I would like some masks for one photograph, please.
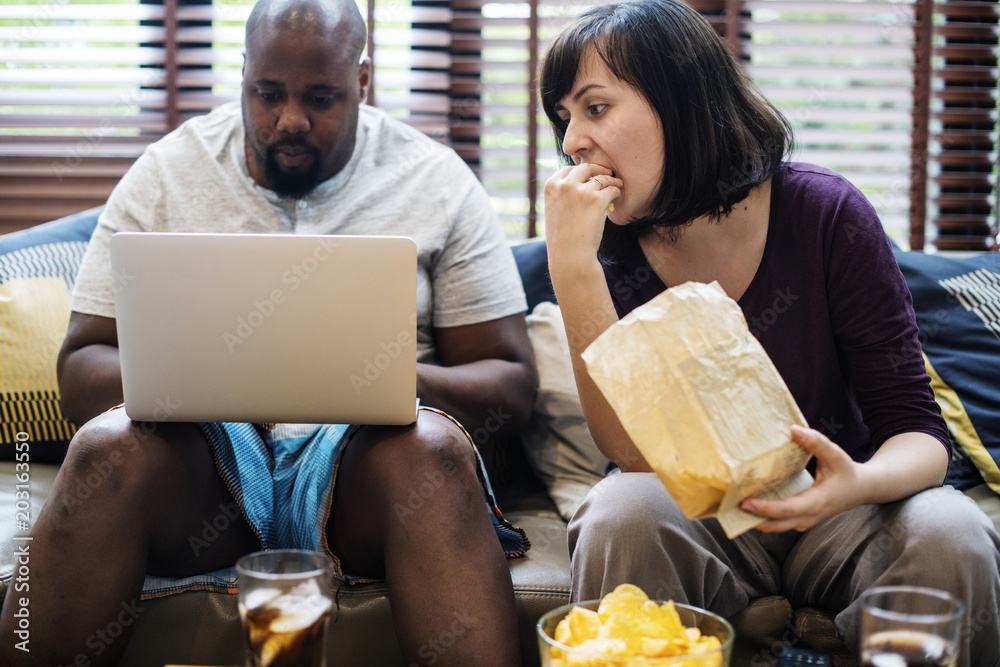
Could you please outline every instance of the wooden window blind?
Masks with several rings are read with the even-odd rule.
[[[843,172],[869,196],[891,235],[904,246],[989,247],[996,235],[996,134],[997,0],[688,0],[712,22],[756,82],[794,124],[798,147],[794,157]],[[244,23],[252,1],[169,0],[92,3],[68,1],[57,4],[0,4],[0,218],[0,231],[32,224],[103,202],[114,183],[146,145],[187,118],[238,96]],[[377,70],[369,101],[456,149],[483,181],[511,238],[545,233],[541,186],[557,165],[552,133],[538,103],[534,77],[540,55],[560,28],[587,5],[568,0],[358,0],[370,27],[368,49]]]
[[[791,159],[817,164],[843,174],[865,193],[877,210],[888,233],[905,246],[909,238],[909,174],[912,120],[913,54],[912,8],[904,2],[855,2],[840,0],[749,0],[743,3],[746,19],[740,41],[750,75],[768,97],[786,115],[795,130],[796,150]]]
[[[165,41],[165,28],[141,24],[146,21],[163,21],[163,6],[132,4],[22,3],[0,5],[0,155],[0,232],[78,211],[100,203],[151,137],[160,135],[166,130],[165,49],[143,45]]]
[[[942,250],[973,250],[996,249],[997,225],[997,81],[998,5],[996,0],[951,1],[947,0],[917,0],[915,11],[915,88],[913,179],[914,184],[911,211],[915,247],[919,247],[926,220],[934,233],[933,245]]]
[[[362,7],[370,27],[368,51],[376,71],[370,102],[446,144],[452,144],[449,123],[453,82],[452,73],[453,64],[451,27],[453,22],[453,13],[447,2],[435,0],[415,0],[411,2],[369,2]]]

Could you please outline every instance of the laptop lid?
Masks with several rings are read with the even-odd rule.
[[[114,234],[110,246],[115,288],[117,326],[126,414],[136,421],[199,421],[409,424],[416,419],[416,245],[405,237],[262,234],[124,233]]]

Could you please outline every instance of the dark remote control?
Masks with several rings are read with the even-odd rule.
[[[833,663],[831,654],[824,652],[798,648],[784,647],[777,661],[776,667],[803,667],[807,666],[816,667],[832,667]]]

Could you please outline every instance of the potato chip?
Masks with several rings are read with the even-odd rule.
[[[679,642],[674,639],[660,639],[647,636],[643,636],[641,640],[642,644],[641,655],[645,657],[669,657],[679,655],[683,652]]]
[[[556,640],[568,645],[577,645],[587,640],[594,639],[598,637],[601,626],[601,622],[597,613],[591,610],[575,606],[560,624],[566,623],[566,632],[571,641],[565,641],[559,638],[558,627]]]
[[[685,628],[677,612],[672,600],[661,605],[660,609],[663,619],[662,623],[668,630],[672,637],[678,637],[683,635]]]
[[[641,588],[631,584],[621,584],[603,598],[598,609],[598,613],[602,622],[606,622],[611,615],[618,613],[631,614],[638,620],[638,613],[642,606],[649,598]]]
[[[611,615],[601,624],[598,637],[602,639],[617,640],[623,644],[623,655],[635,656],[641,654],[642,648],[642,634],[637,615],[633,613],[616,613]]]
[[[674,612],[665,609],[652,600],[648,600],[641,606],[641,626],[643,636],[659,639],[668,639],[679,636],[683,630],[683,626]]]
[[[651,601],[640,587],[624,583],[604,597],[599,604],[597,612],[581,607],[574,607],[558,624],[554,634],[556,642],[576,650],[570,652],[551,647],[552,667],[641,667],[647,658],[666,658],[681,656],[681,661],[669,663],[678,667],[722,667],[722,653],[683,660],[686,655],[698,654],[717,649],[722,645],[718,637],[702,634],[697,627],[685,628],[672,600],[662,604]]]

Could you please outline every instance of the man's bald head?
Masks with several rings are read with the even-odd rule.
[[[248,55],[252,50],[255,38],[262,28],[268,28],[301,32],[309,31],[323,35],[336,34],[353,53],[354,61],[358,62],[366,44],[366,31],[364,21],[354,0],[259,0],[253,7],[246,25],[246,42]]]
[[[367,96],[371,80],[370,62],[360,60],[366,41],[365,26],[354,0],[259,0],[252,11],[247,27],[242,104],[248,171],[255,182],[285,197],[305,197],[320,183],[338,173],[349,162],[355,147],[360,107]]]

